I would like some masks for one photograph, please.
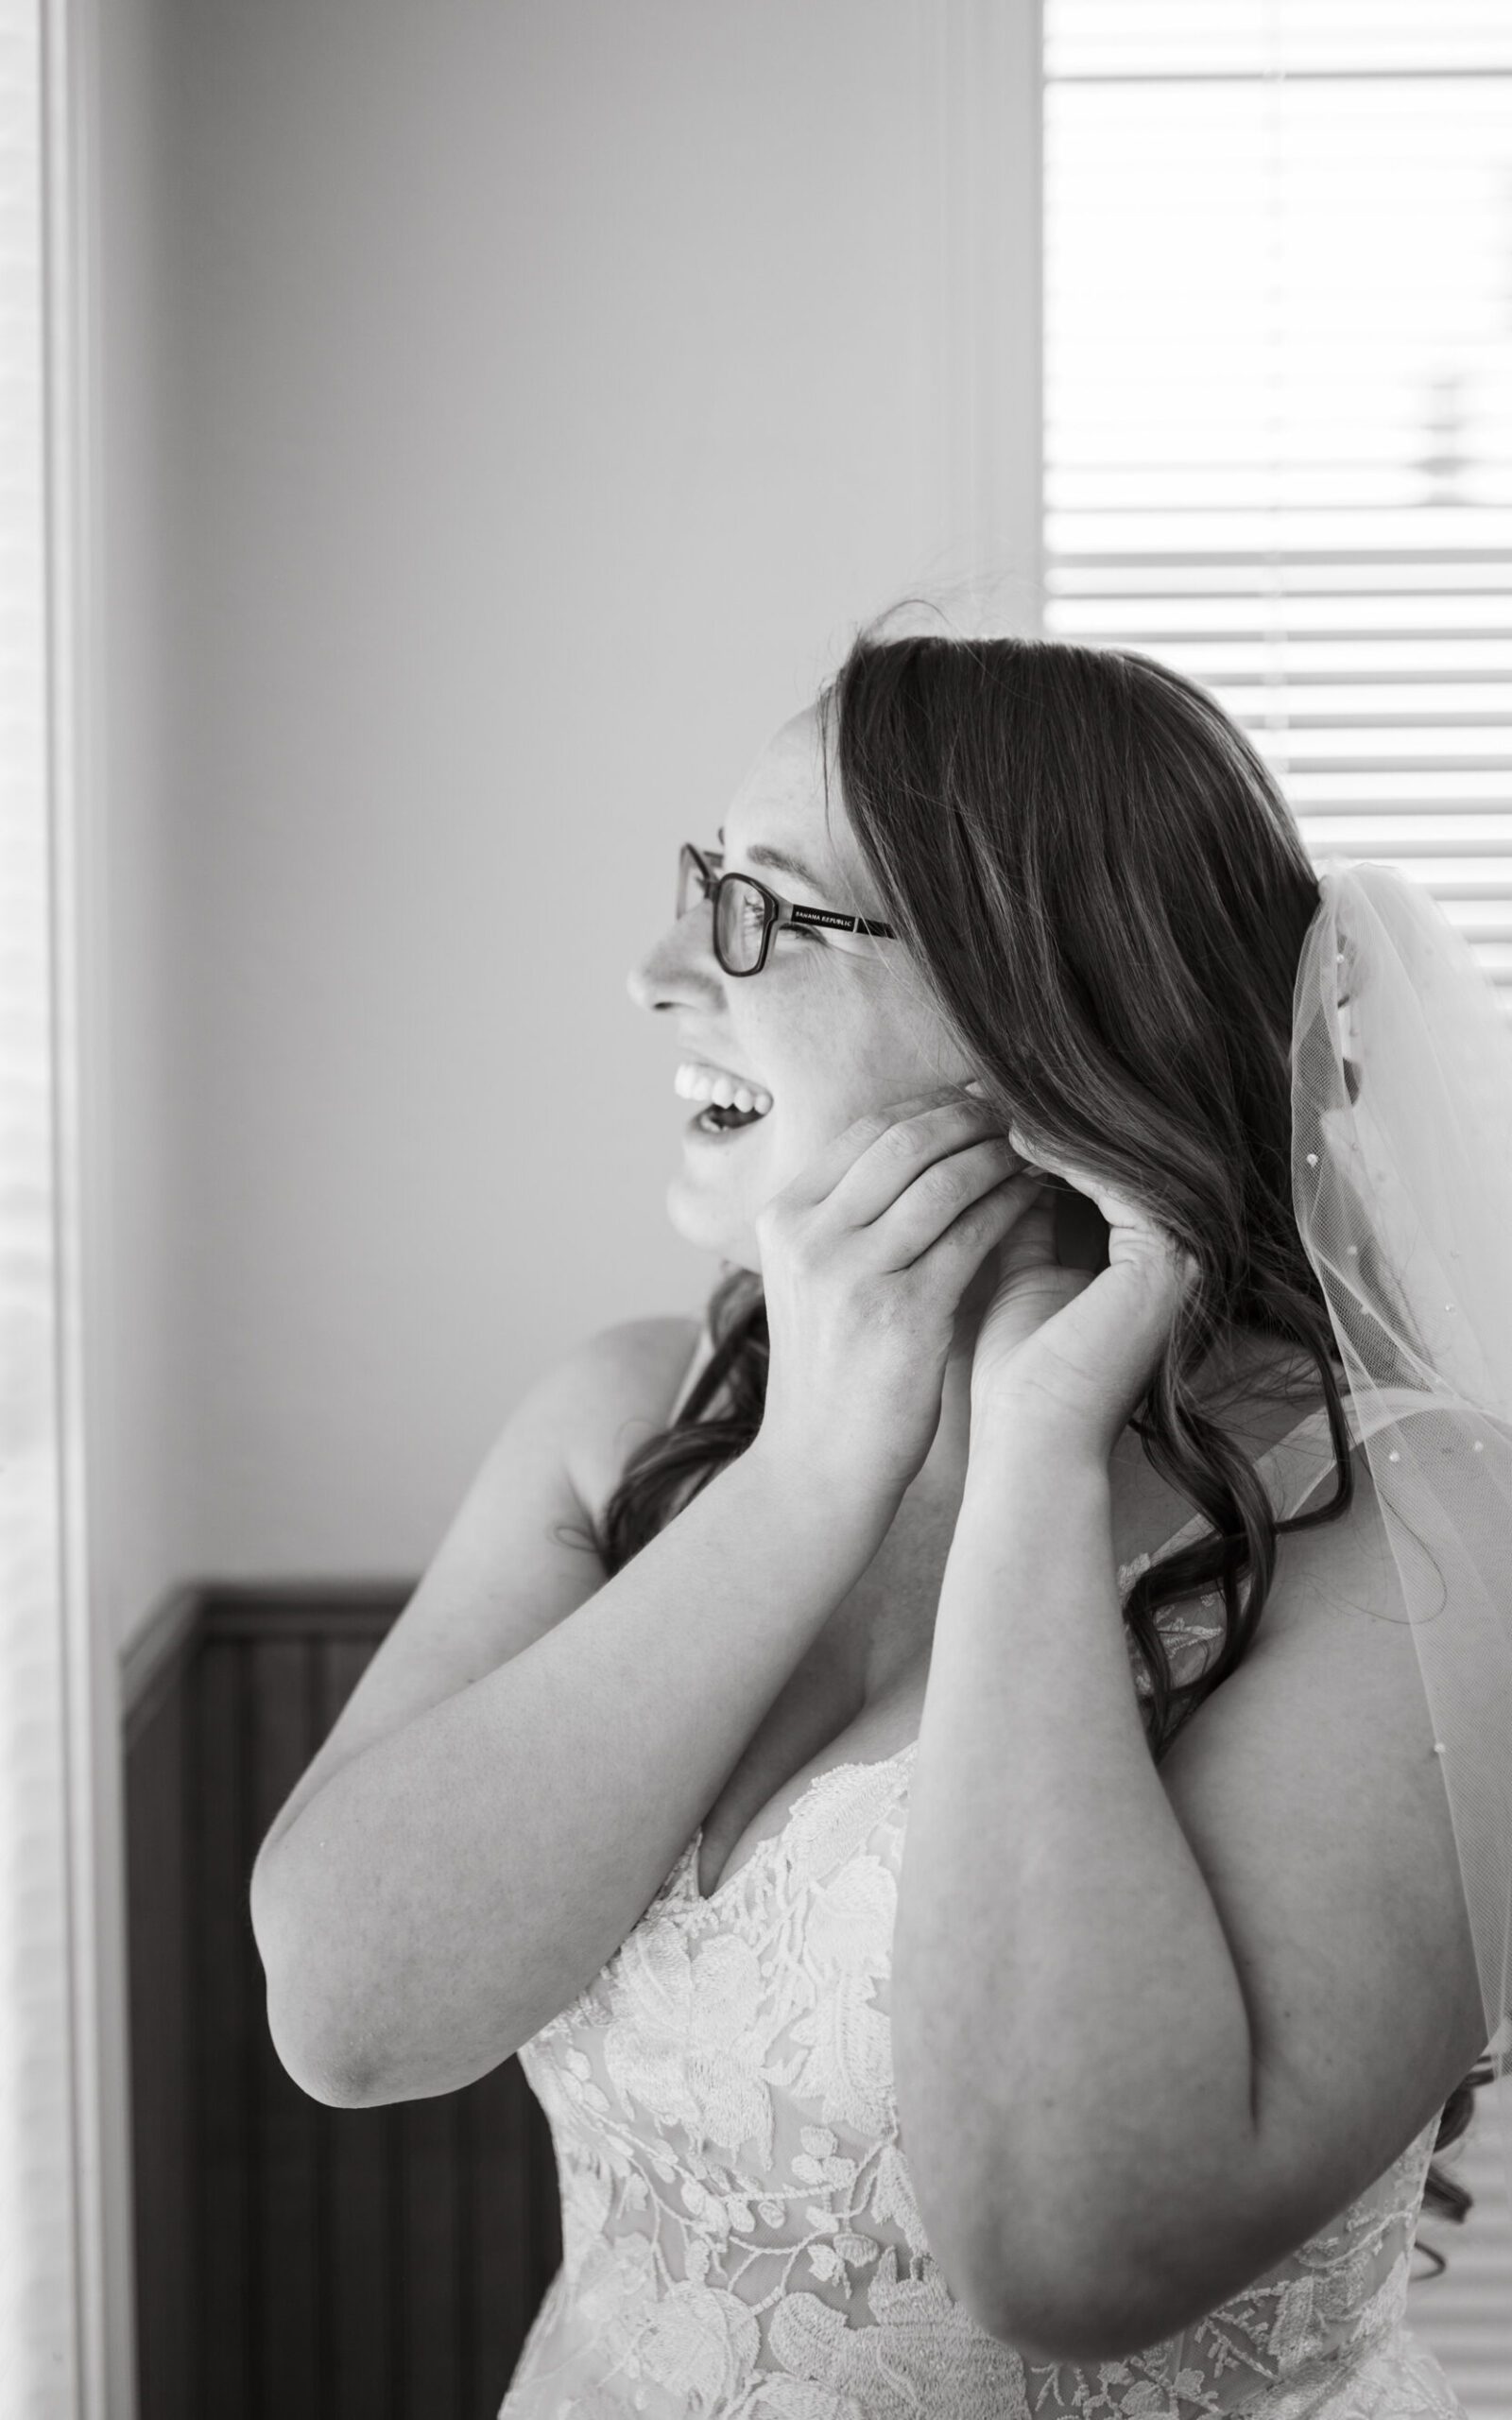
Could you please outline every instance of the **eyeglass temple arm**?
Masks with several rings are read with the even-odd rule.
[[[896,938],[893,928],[882,922],[794,905],[789,908],[789,920],[796,924],[813,925],[859,933],[877,938]]]

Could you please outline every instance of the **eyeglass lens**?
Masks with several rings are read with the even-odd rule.
[[[742,973],[752,971],[760,956],[765,922],[765,906],[761,891],[742,877],[732,876],[722,882],[717,902],[715,930],[715,953],[729,972]]]
[[[765,902],[760,889],[741,876],[729,876],[718,886],[714,937],[715,956],[728,972],[737,974],[752,972],[760,958],[766,915]],[[680,920],[700,894],[706,895],[699,866],[686,844],[680,854],[676,913]]]

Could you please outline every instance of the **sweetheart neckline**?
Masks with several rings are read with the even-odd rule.
[[[897,1750],[878,1758],[841,1760],[816,1772],[795,1799],[781,1827],[754,1842],[746,1860],[732,1872],[727,1868],[712,1893],[705,1894],[697,1887],[697,1854],[702,1842],[704,1827],[701,1822],[674,1871],[674,1878],[682,1874],[689,1883],[687,1897],[695,1908],[712,1908],[727,1890],[748,1875],[763,1858],[763,1853],[774,1850],[782,1844],[807,1801],[821,1784],[833,1776],[881,1771],[902,1760],[916,1749],[919,1741],[917,1735]]]
[[[841,1760],[814,1774],[796,1798],[779,1828],[755,1841],[747,1859],[732,1872],[728,1867],[710,1893],[700,1892],[697,1880],[697,1858],[704,1836],[704,1824],[701,1821],[668,1879],[671,1886],[685,1877],[688,1887],[685,1900],[695,1908],[713,1909],[728,1889],[754,1870],[765,1852],[773,1851],[784,1841],[799,1814],[816,1787],[830,1775],[881,1770],[902,1759],[918,1746],[918,1734],[901,1748],[881,1758]],[[1152,1564],[1157,1554],[1164,1555],[1203,1524],[1205,1517],[1199,1511],[1156,1548],[1143,1550],[1116,1567],[1116,1581],[1121,1599],[1127,1578]],[[1317,1409],[1255,1459],[1261,1468],[1312,1427],[1326,1424],[1326,1411]],[[673,1891],[664,1886],[670,1901]]]
[[[818,1771],[797,1795],[781,1827],[754,1842],[747,1859],[731,1872],[728,1866],[712,1893],[704,1893],[697,1886],[697,1856],[704,1837],[704,1824],[700,1822],[679,1862],[679,1870],[685,1867],[690,1886],[689,1896],[696,1907],[713,1907],[727,1888],[746,1876],[757,1863],[762,1852],[780,1846],[813,1791],[830,1775],[877,1771],[900,1761],[919,1746],[919,1734],[884,1757],[840,1760]],[[1146,1549],[1117,1567],[1117,1581],[1121,1597],[1127,1579],[1154,1561],[1153,1551]],[[1183,1533],[1179,1531],[1160,1547],[1161,1553]]]
[[[704,1825],[700,1823],[684,1856],[688,1862],[692,1899],[696,1906],[712,1907],[726,1888],[750,1871],[762,1851],[779,1846],[815,1789],[829,1775],[878,1771],[900,1761],[919,1746],[919,1734],[885,1756],[865,1759],[844,1759],[819,1770],[797,1795],[780,1829],[754,1841],[747,1858],[731,1872],[728,1866],[712,1893],[706,1894],[697,1887],[697,1854],[702,1844]],[[1154,1559],[1147,1550],[1118,1566],[1117,1577],[1121,1594],[1126,1577]]]

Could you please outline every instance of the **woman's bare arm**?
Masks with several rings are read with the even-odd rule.
[[[573,1998],[626,1938],[703,1816],[786,1678],[884,1541],[894,1506],[827,1499],[757,1440],[620,1571],[593,1593],[513,1655],[344,1761],[263,1849],[253,1884],[253,1921],[267,1977],[269,2025],[284,2066],[313,2096],[342,2106],[420,2098],[459,2088],[498,2065]],[[499,1582],[507,1582],[511,1530],[539,1571],[543,1537],[576,1496],[558,1482],[524,1495],[497,1528]]]
[[[516,1619],[541,1634],[337,1769],[265,1851],[253,1878],[252,1919],[268,1976],[268,2019],[284,2063],[321,2099],[385,2101],[451,2091],[490,2070],[574,1998],[633,1928],[792,1671],[878,1550],[936,1433],[962,1291],[1032,1197],[1033,1181],[985,1101],[947,1083],[854,1120],[756,1214],[772,1361],[759,1436],[620,1571],[589,1595],[582,1564],[569,1571],[560,1516],[578,1502],[557,1390],[534,1394],[500,1443],[501,1504],[489,1556]]]
[[[616,1322],[568,1349],[528,1387],[497,1434],[415,1590],[365,1668],[326,1739],[283,1804],[263,1841],[253,1876],[254,1915],[272,1850],[283,1835],[342,1767],[435,1705],[506,1663],[569,1615],[602,1584],[608,1575],[592,1546],[588,1507],[597,1520],[633,1448],[671,1425],[709,1352],[710,1337],[694,1319],[666,1315]]]

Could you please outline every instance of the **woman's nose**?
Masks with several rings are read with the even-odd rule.
[[[629,970],[626,984],[630,998],[636,1006],[646,1009],[681,1005],[709,1007],[717,1004],[721,987],[720,974],[712,949],[712,919],[707,903],[699,903],[667,925],[650,949]]]

